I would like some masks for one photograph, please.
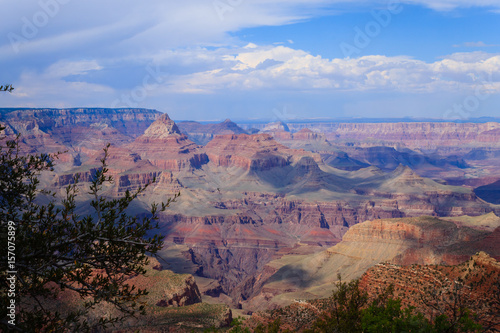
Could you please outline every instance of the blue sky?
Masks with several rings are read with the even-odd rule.
[[[496,0],[411,0],[407,1],[277,0],[251,0],[130,1],[29,0],[14,2],[0,0],[3,10],[0,14],[0,82],[15,84],[14,93],[0,95],[0,107],[135,107],[154,108],[170,114],[174,119],[210,120],[281,119],[360,117],[427,117],[464,120],[484,116],[500,116],[500,2]]]

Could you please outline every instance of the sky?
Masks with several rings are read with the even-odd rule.
[[[463,120],[487,116],[500,117],[500,0],[387,0],[190,0],[108,1],[86,0],[34,0],[14,1],[0,0],[0,84],[14,84],[13,93],[0,93],[0,107],[112,107],[149,108],[168,113],[174,120],[269,120],[331,119],[348,117],[391,118],[434,118],[442,120]]]

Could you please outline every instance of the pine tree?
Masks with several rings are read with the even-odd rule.
[[[148,255],[155,255],[162,247],[162,236],[156,233],[158,228],[158,213],[165,210],[176,198],[178,194],[161,204],[152,204],[150,214],[142,218],[127,214],[127,208],[136,197],[147,189],[148,184],[133,193],[127,191],[124,197],[113,200],[102,195],[103,186],[114,180],[108,175],[107,160],[109,144],[105,149],[100,168],[94,172],[88,192],[92,197],[90,206],[93,211],[84,216],[78,216],[76,198],[81,187],[76,176],[73,183],[66,188],[64,200],[57,202],[55,193],[39,190],[41,172],[51,170],[53,166],[54,154],[22,155],[19,149],[19,138],[12,140],[3,140],[0,145],[0,219],[3,250],[0,255],[1,307],[0,313],[1,327],[27,331],[39,331],[46,332],[64,329],[70,331],[91,331],[145,312],[139,298],[146,294],[146,290],[136,288],[125,283],[129,277],[145,273],[144,267],[148,262]],[[48,306],[63,290],[72,290],[82,298],[81,306],[73,309],[54,310]],[[103,302],[111,304],[118,310],[119,316],[101,318],[93,323],[87,316],[88,311]],[[8,310],[9,303],[15,301],[15,320]],[[50,203],[40,204],[38,199],[43,196],[51,198]],[[14,285],[14,294],[8,294]]]

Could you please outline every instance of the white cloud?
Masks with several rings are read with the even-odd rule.
[[[26,70],[15,84],[16,89],[12,92],[12,100],[17,101],[18,105],[32,106],[33,105],[40,105],[58,107],[66,107],[81,103],[80,105],[86,105],[89,100],[109,97],[110,95],[115,93],[114,89],[103,85],[89,83],[82,81],[69,81],[64,78],[73,75],[79,75],[102,69],[102,67],[94,60],[88,61],[77,61],[73,62],[65,61],[58,62],[50,66],[44,71],[40,73]],[[55,105],[53,101],[57,101]]]
[[[406,3],[422,5],[426,6],[435,10],[442,11],[447,11],[459,8],[484,7],[489,7],[499,9],[500,7],[498,0],[402,0],[401,3]]]
[[[252,49],[257,48],[257,45],[253,43],[250,43],[248,44],[243,48],[248,49]]]
[[[72,61],[74,62],[66,61],[61,61],[54,64],[49,67],[46,72],[44,76],[55,78],[63,78],[72,75],[80,75],[88,73],[90,71],[99,70],[103,68],[98,64],[96,60],[90,60],[88,61]]]
[[[0,12],[0,30],[6,33],[3,35],[14,34],[21,38],[21,44],[16,46],[9,38],[1,38],[0,43],[0,58],[9,58],[24,54],[35,54],[68,49],[88,52],[89,48],[96,47],[102,48],[103,52],[116,55],[125,52],[136,55],[151,53],[170,48],[185,47],[199,44],[226,43],[232,39],[227,33],[250,27],[283,25],[322,15],[332,15],[334,7],[337,11],[348,11],[358,5],[370,6],[387,4],[386,0],[272,0],[232,1],[192,0],[188,1],[160,0],[152,0],[145,2],[129,0],[100,1],[96,0],[74,1],[57,5],[57,10],[49,11],[39,3],[59,3],[59,0],[27,0],[9,2],[8,9]],[[493,10],[500,10],[499,0],[401,0],[403,4],[418,4],[438,10],[449,10],[457,8],[480,7],[489,7]],[[36,30],[35,33],[26,35],[28,25]],[[225,9],[221,12],[216,3],[223,3]],[[44,14],[47,20],[36,23]]]
[[[228,90],[243,91],[264,89],[273,90],[310,91],[322,90],[345,91],[381,91],[385,92],[396,91],[408,93],[450,91],[470,91],[476,88],[479,82],[492,79],[489,74],[500,72],[500,55],[488,54],[480,52],[454,54],[437,61],[430,63],[408,57],[365,56],[357,59],[326,59],[319,56],[313,56],[307,52],[279,45],[280,46],[261,46],[250,49],[228,50],[228,54],[222,56],[225,61],[220,68],[174,77],[169,81],[170,90],[181,93],[200,92],[211,93]],[[488,93],[500,93],[500,81],[489,82]],[[208,55],[212,52],[205,50]]]
[[[409,94],[446,92],[451,93],[469,93],[479,86],[485,94],[500,94],[500,55],[481,52],[456,53],[430,63],[404,56],[392,57],[377,55],[346,59],[327,59],[320,56],[314,56],[305,51],[279,45],[258,46],[254,44],[250,47],[215,49],[200,48],[172,50],[158,55],[152,68],[160,74],[147,93],[148,98],[163,98],[177,94],[217,94],[279,91],[292,93],[303,92],[315,92],[324,94],[346,92],[402,93]],[[28,101],[68,100],[75,104],[86,105],[91,104],[109,107],[113,100],[125,94],[130,95],[132,90],[123,89],[119,90],[105,85],[85,82],[86,74],[103,70],[105,66],[96,60],[58,61],[41,72],[25,71],[19,80],[15,84],[19,89],[14,90],[18,99]],[[186,67],[187,71],[174,74],[166,74],[162,69],[169,64]]]
[[[197,44],[226,43],[232,39],[227,33],[249,27],[282,25],[306,19],[326,11],[325,5],[335,3],[347,3],[347,0],[296,0],[286,1],[280,0],[224,1],[226,8],[222,14],[217,10],[216,1],[206,0],[175,1],[171,0],[154,0],[143,2],[129,0],[101,1],[95,0],[71,1],[63,5],[57,0],[39,1],[58,4],[57,9],[50,12],[36,0],[13,1],[0,14],[0,27],[3,35],[9,37],[0,39],[0,58],[12,58],[24,54],[46,53],[62,49],[88,51],[90,47],[100,47],[103,52],[116,55],[125,51],[129,54],[155,53],[164,49],[193,46]],[[41,17],[46,17],[46,21],[36,21]]]
[[[477,42],[466,42],[462,44],[457,44],[452,46],[455,47],[460,47],[475,48],[494,47],[500,46],[499,44],[487,44],[481,41]]]

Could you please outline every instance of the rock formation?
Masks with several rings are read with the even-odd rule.
[[[338,126],[332,134],[339,139],[362,141],[369,137],[374,139],[392,142],[406,142],[408,147],[422,147],[439,145],[458,146],[464,142],[485,143],[497,143],[500,136],[500,124],[496,123],[477,124],[469,123],[431,123],[427,122],[417,123],[405,123],[401,122],[399,123],[365,124],[350,123],[338,124]]]
[[[235,123],[230,120],[231,119],[226,119],[224,122],[215,124],[203,124],[193,121],[187,121],[179,122],[178,125],[181,132],[187,135],[189,139],[200,145],[205,145],[217,135],[232,134],[247,134],[247,132],[241,128]]]
[[[318,162],[321,162],[320,156],[303,151],[292,150],[276,142],[270,135],[266,134],[248,135],[242,134],[240,135],[220,135],[215,137],[212,141],[208,143],[205,150],[209,158],[210,162],[216,166],[229,167],[235,166],[243,169],[247,171],[254,170],[265,171],[277,167],[284,167],[297,161],[304,156],[310,156]]]
[[[267,124],[261,131],[262,133],[271,132],[277,132],[279,131],[290,132],[290,130],[286,123],[285,123],[282,121],[277,121]]]
[[[199,168],[208,161],[206,156],[200,149],[200,147],[188,139],[186,135],[182,134],[175,123],[169,118],[167,114],[164,114],[147,128],[143,135],[139,136],[135,141],[127,146],[127,148],[139,154],[141,158],[149,160],[152,164],[160,168],[160,169],[178,171],[185,169]]]
[[[466,308],[477,316],[479,322],[490,331],[500,330],[500,286],[498,282],[500,278],[500,262],[494,259],[484,252],[480,251],[466,261],[454,266],[445,265],[414,265],[404,266],[387,263],[380,263],[369,269],[360,279],[360,287],[372,295],[379,293],[390,285],[394,285],[394,297],[402,299],[403,306],[413,306],[427,317],[432,318],[442,313],[452,317],[456,314],[460,307]]]
[[[492,232],[481,227],[484,223],[494,226],[498,224],[490,214],[482,217],[464,219],[457,218],[463,222],[453,222],[429,217],[375,220],[361,223],[351,227],[344,236],[341,242],[325,251],[310,255],[291,255],[269,262],[263,270],[264,274],[254,283],[253,294],[249,301],[243,303],[243,307],[252,310],[265,306],[269,308],[289,304],[295,299],[314,298],[323,297],[329,294],[337,280],[337,275],[341,274],[344,281],[359,278],[365,271],[381,262],[388,262],[405,266],[415,264],[427,265],[436,264],[458,265],[462,263],[478,251],[487,250],[491,256],[500,259],[500,248],[491,245],[498,240],[499,226]]]

